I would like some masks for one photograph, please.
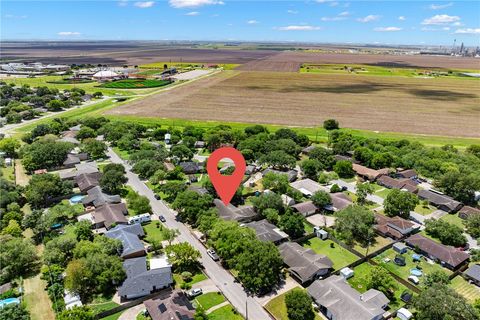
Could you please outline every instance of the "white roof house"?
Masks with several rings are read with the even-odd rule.
[[[348,279],[354,275],[354,271],[351,269],[347,267],[346,267],[340,270],[341,277],[342,276],[344,277],[342,278]]]
[[[98,72],[93,75],[93,78],[98,79],[112,79],[118,77],[119,75],[118,73],[108,70],[103,70]]]
[[[404,308],[400,308],[397,312],[397,317],[401,319],[402,320],[408,320],[412,318],[413,316],[413,315],[409,310]]]
[[[79,307],[83,306],[79,296],[69,292],[65,290],[64,293],[64,297],[65,307],[67,310],[72,308],[76,306]]]

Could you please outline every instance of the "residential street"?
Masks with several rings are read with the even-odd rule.
[[[155,199],[153,191],[148,188],[140,179],[137,175],[130,171],[131,167],[127,164],[109,147],[108,154],[112,162],[124,164],[127,172],[128,182],[127,184],[140,194],[147,197],[150,201],[154,215],[164,215],[166,221],[165,225],[169,228],[174,228],[179,230],[180,234],[178,238],[179,241],[185,241],[201,252],[201,262],[205,268],[205,272],[236,309],[241,314],[246,318],[246,299],[248,299],[248,318],[256,320],[271,319],[269,315],[255,299],[247,296],[241,284],[234,282],[233,276],[210,258],[207,254],[204,246],[190,232],[190,231],[183,223],[177,222],[173,211],[166,206],[163,201]]]

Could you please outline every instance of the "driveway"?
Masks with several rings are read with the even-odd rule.
[[[118,319],[119,320],[135,320],[137,316],[141,311],[146,309],[146,308],[143,303],[128,309],[123,312]]]
[[[267,304],[270,300],[292,289],[297,287],[301,287],[299,283],[292,278],[291,277],[287,277],[283,283],[282,282],[280,286],[270,293],[260,297],[255,297],[255,300],[259,302],[263,306]]]
[[[210,279],[206,279],[206,280],[201,281],[192,285],[192,289],[201,288],[203,292],[203,293],[214,292],[218,292],[219,290],[215,283]]]
[[[328,227],[332,227],[335,223],[335,217],[331,216],[318,214],[313,214],[315,215],[308,216],[306,219],[308,222],[315,226],[319,226],[324,227],[325,225]]]

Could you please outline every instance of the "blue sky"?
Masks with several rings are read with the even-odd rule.
[[[451,45],[455,39],[473,47],[480,44],[480,1],[437,1],[431,2],[409,1],[348,1],[320,0],[298,1],[260,1],[202,0],[129,1],[125,0],[109,1],[20,1],[1,1],[1,40],[21,39],[42,40],[186,40],[255,41],[292,41],[350,43],[417,44]]]

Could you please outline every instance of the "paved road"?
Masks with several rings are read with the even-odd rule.
[[[233,276],[210,258],[207,254],[204,246],[193,236],[188,228],[182,223],[176,221],[174,212],[166,206],[164,202],[155,199],[154,194],[140,179],[137,175],[132,172],[130,166],[123,161],[110,147],[107,153],[112,162],[125,164],[128,180],[127,184],[140,194],[147,197],[150,201],[154,215],[163,215],[166,219],[166,227],[178,229],[180,233],[178,240],[188,242],[195,248],[201,252],[201,262],[203,265],[206,273],[212,280],[219,289],[227,298],[239,313],[246,317],[246,301],[248,301],[248,318],[256,320],[271,319],[268,314],[257,301],[250,297],[248,297],[240,284],[235,282]]]

